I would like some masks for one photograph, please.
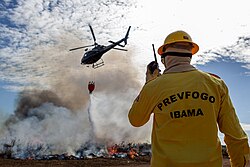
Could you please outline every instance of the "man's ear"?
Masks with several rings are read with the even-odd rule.
[[[161,61],[165,68],[166,66],[166,57],[162,58],[161,57]]]

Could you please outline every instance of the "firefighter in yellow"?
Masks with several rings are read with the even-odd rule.
[[[249,157],[249,151],[248,138],[241,126],[230,98],[227,86],[222,79],[217,76],[198,70],[190,64],[191,58],[199,50],[199,46],[193,42],[189,34],[183,31],[177,31],[168,35],[165,40],[163,45],[158,49],[158,54],[161,55],[161,60],[166,68],[161,76],[157,67],[154,71],[150,71],[155,62],[149,64],[147,69],[146,78],[146,82],[137,98],[135,100],[129,112],[128,116],[131,124],[136,127],[140,127],[149,121],[151,115],[153,112],[153,126],[151,139],[152,149],[151,167],[222,167],[222,149],[220,141],[218,137],[218,128],[224,135],[224,140],[227,146],[228,151],[232,167],[243,167],[248,163]]]

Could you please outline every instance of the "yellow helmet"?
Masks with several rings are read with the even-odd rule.
[[[161,55],[165,53],[165,48],[170,44],[180,42],[187,42],[191,44],[193,45],[191,46],[193,46],[191,51],[192,53],[192,55],[198,52],[199,48],[199,47],[196,43],[192,42],[192,40],[191,36],[187,33],[183,31],[176,31],[168,35],[165,39],[164,43],[160,48],[159,46],[158,53],[160,55]]]

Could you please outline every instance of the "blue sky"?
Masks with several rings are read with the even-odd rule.
[[[0,90],[0,100],[1,98],[0,105],[0,110],[1,112],[12,113],[14,111],[15,107],[15,103],[17,96],[17,92],[8,91],[2,88]],[[3,82],[1,85],[2,86],[6,84],[6,83]]]
[[[139,85],[131,88],[132,93],[115,97],[119,101],[117,105],[106,103],[113,107],[118,107],[125,97],[129,103],[123,104],[124,108],[123,113],[125,117],[130,104],[140,89],[144,80],[145,67],[153,58],[151,44],[154,43],[156,48],[162,44],[166,35],[173,31],[181,29],[188,32],[200,47],[199,52],[193,58],[192,63],[199,69],[219,75],[228,85],[231,97],[243,127],[250,134],[250,108],[249,97],[250,91],[249,87],[250,81],[250,13],[247,0],[231,1],[221,0],[199,1],[192,0],[188,1],[179,0],[175,1],[157,0],[153,2],[145,0],[125,0],[121,1],[113,0],[96,0],[94,4],[92,0],[68,0],[64,1],[58,0],[35,1],[31,0],[1,0],[0,5],[0,63],[0,112],[10,114],[14,112],[19,91],[30,89],[38,89],[42,90],[51,89],[59,91],[59,95],[64,96],[67,91],[71,99],[79,100],[79,96],[69,91],[77,89],[82,90],[89,79],[93,79],[91,70],[87,69],[79,64],[83,51],[67,52],[71,48],[92,44],[93,40],[88,25],[92,25],[98,43],[107,45],[109,40],[118,40],[124,36],[128,26],[132,26],[127,46],[128,52],[124,53],[112,51],[103,57],[106,65],[95,71],[95,77],[102,89],[97,87],[97,99],[105,98],[104,93],[108,96],[116,94],[109,85],[112,78],[101,76],[108,72],[129,73],[129,81],[138,81]],[[117,81],[111,81],[116,82],[114,88],[122,88],[127,92],[125,86],[129,87],[130,85],[123,85]],[[108,106],[101,109],[109,111]],[[89,98],[84,94],[80,98]],[[133,66],[129,68],[124,62]],[[111,76],[119,76],[115,74]]]

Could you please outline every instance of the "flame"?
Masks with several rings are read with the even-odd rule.
[[[116,154],[117,153],[119,152],[117,151],[118,149],[117,150],[118,146],[117,145],[113,145],[113,146],[107,148],[109,155],[111,155],[111,156]]]
[[[123,148],[123,150],[121,146],[120,148],[117,144],[114,145],[107,148],[107,149],[110,156],[113,156],[117,157],[115,156],[119,157],[119,155],[121,156],[123,155],[125,157],[129,157],[127,158],[133,159],[138,156],[139,156],[139,155],[136,150],[137,149],[131,148],[133,147]]]
[[[139,156],[137,152],[132,148],[131,148],[128,153],[128,157],[131,159],[133,159],[137,156]]]

